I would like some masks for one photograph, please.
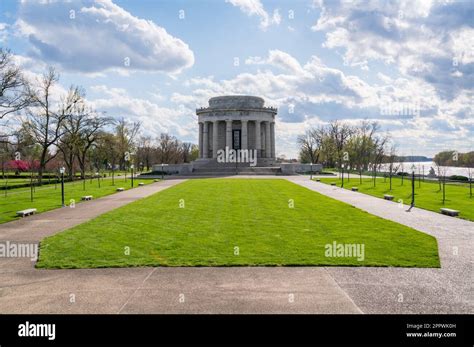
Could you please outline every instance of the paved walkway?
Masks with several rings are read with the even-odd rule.
[[[441,265],[440,269],[349,267],[327,267],[328,272],[363,312],[370,313],[474,313],[474,223],[464,220],[417,208],[407,212],[408,206],[401,207],[398,203],[388,201],[368,195],[308,180],[308,177],[294,176],[286,179],[309,189],[357,207],[377,216],[403,224],[436,237],[438,243]]]
[[[53,210],[24,218],[8,223],[0,224],[0,240],[8,240],[38,242],[44,238],[85,222],[102,214],[142,198],[146,197],[173,186],[184,181],[183,179],[173,179],[150,184],[110,195],[89,201],[77,203],[74,208],[67,207]]]
[[[293,267],[147,268],[120,268],[65,270],[37,270],[29,259],[22,258],[0,258],[0,313],[362,313],[395,313],[399,312],[454,313],[473,312],[472,291],[473,223],[416,209],[409,214],[394,207],[394,203],[314,182],[303,176],[250,176],[254,178],[284,178],[313,190],[349,203],[385,218],[397,221],[436,236],[440,246],[442,269],[364,268],[329,267]],[[0,240],[28,241],[35,242],[111,210],[179,183],[184,180],[168,180],[76,205],[75,209],[59,209],[17,221],[0,225]],[[458,255],[453,255],[452,247],[458,247]]]

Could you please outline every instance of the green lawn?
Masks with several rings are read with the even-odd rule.
[[[16,216],[17,211],[29,208],[36,208],[39,213],[61,207],[61,184],[51,184],[35,188],[33,196],[33,203],[31,200],[31,192],[30,188],[19,188],[9,191],[0,191],[0,223],[4,223],[21,217]],[[85,195],[91,195],[95,198],[115,193],[117,187],[122,187],[126,189],[131,189],[131,181],[129,177],[125,183],[124,178],[116,178],[114,187],[111,179],[101,179],[100,188],[98,186],[98,180],[86,180],[85,191],[83,187],[83,181],[78,181],[65,183],[65,204],[70,206],[72,198],[76,204],[81,203],[81,197]],[[133,181],[136,188],[139,182],[146,184],[152,183],[153,180],[140,178]]]
[[[446,200],[443,206],[442,201],[442,191],[439,190],[439,186],[437,181],[421,181],[421,187],[419,187],[419,183],[416,179],[415,186],[415,206],[421,208],[437,212],[440,212],[440,208],[444,207],[454,209],[460,211],[460,217],[469,220],[474,221],[474,197],[470,199],[469,190],[469,185],[465,183],[454,183],[446,184]],[[409,205],[411,202],[411,178],[405,178],[403,186],[401,178],[397,177],[392,177],[392,190],[390,191],[389,177],[385,183],[383,178],[378,178],[376,182],[376,187],[373,187],[373,180],[370,178],[363,178],[361,185],[358,176],[351,176],[350,180],[344,179],[344,188],[349,189],[356,186],[360,192],[382,198],[384,194],[389,194],[394,196],[394,201],[403,200],[403,203]],[[340,188],[341,184],[341,180],[337,178],[321,178],[321,182],[329,184],[334,181]]]
[[[80,268],[146,266],[219,266],[258,265],[318,265],[440,267],[436,238],[421,232],[367,213],[352,206],[327,197],[285,180],[271,179],[193,179],[102,215],[90,221],[45,239],[41,242],[40,257],[37,268]],[[341,244],[364,244],[364,260],[359,262],[355,257],[326,257],[325,246],[334,242]]]
[[[31,174],[27,172],[22,172],[19,176],[14,178],[10,177],[4,179],[0,172],[0,187],[3,188],[6,186],[11,189],[15,189],[20,185],[26,184],[30,184],[31,180]],[[127,179],[130,179],[130,172],[119,171],[115,171],[114,176],[115,174],[115,179],[120,180],[120,179],[124,180],[125,174],[127,174]],[[57,179],[55,175],[55,178],[51,177],[50,178],[46,177],[43,178],[43,184],[53,184]],[[105,172],[101,172],[101,175],[105,174],[108,176],[105,178],[111,178],[111,172],[107,171]],[[33,177],[33,183],[36,184],[37,182],[37,178],[36,173]],[[91,175],[95,175],[95,173],[87,172],[85,177],[90,177]],[[80,179],[80,172],[75,174],[76,179]],[[12,175],[12,173],[7,173],[8,174],[5,176]]]

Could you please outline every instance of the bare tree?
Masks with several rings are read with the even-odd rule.
[[[313,129],[307,129],[304,134],[297,137],[297,142],[300,147],[300,151],[299,155],[301,163],[313,162],[311,163],[316,163],[316,140],[313,134],[316,131]]]
[[[81,124],[78,136],[76,147],[77,156],[81,172],[81,178],[85,180],[86,172],[86,165],[88,152],[102,135],[102,129],[112,123],[112,119],[96,112],[91,110],[89,110],[77,116],[76,122],[80,122]]]
[[[14,114],[28,106],[31,102],[31,95],[28,83],[22,74],[20,69],[13,61],[13,57],[10,51],[0,47],[0,120],[9,114]]]
[[[189,162],[190,156],[191,156],[191,152],[193,145],[192,143],[187,142],[183,142],[182,144],[181,142],[180,150],[182,157],[183,162],[185,163]]]
[[[41,184],[44,171],[47,163],[57,155],[57,152],[51,152],[52,147],[56,144],[59,138],[63,135],[64,131],[62,124],[77,102],[83,99],[79,88],[73,88],[72,86],[67,95],[62,101],[60,106],[55,110],[53,105],[52,90],[59,77],[53,68],[49,68],[48,72],[44,74],[42,79],[39,83],[39,88],[31,91],[30,97],[34,103],[27,110],[28,119],[22,124],[35,140],[41,147],[41,152],[39,157],[38,180],[39,184]]]
[[[391,145],[389,153],[387,157],[387,161],[389,165],[389,173],[390,189],[391,192],[392,188],[392,177],[395,170],[396,172],[396,169],[394,167],[394,163],[396,159],[397,155],[396,154],[397,148],[396,150],[396,145],[393,144]]]
[[[378,167],[380,166],[385,155],[386,147],[386,145],[389,139],[389,137],[385,135],[386,136],[381,136],[375,137],[374,141],[373,160],[374,179],[373,183],[374,187],[376,186],[377,172]]]
[[[76,92],[80,94],[80,100],[76,103],[75,103],[70,112],[65,113],[65,118],[62,124],[62,135],[58,140],[57,145],[63,155],[64,160],[70,180],[72,180],[74,175],[74,163],[78,153],[77,154],[80,138],[80,136],[84,126],[84,121],[86,118],[86,108],[84,100],[85,94],[81,88],[76,90],[72,89],[68,93],[72,93]]]
[[[162,133],[158,139],[158,148],[160,163],[178,163],[180,155],[179,156],[179,150],[180,144],[178,140],[174,136],[164,133]]]
[[[129,123],[123,118],[117,122],[116,129],[116,135],[118,143],[118,148],[120,155],[119,164],[121,169],[124,170],[126,161],[127,161],[126,154],[131,155],[135,148],[135,141],[138,134],[141,126],[141,122],[137,122]]]
[[[138,141],[137,152],[136,158],[139,165],[143,170],[145,166],[147,170],[148,171],[149,171],[152,163],[153,153],[155,149],[152,140],[150,136],[141,136]]]
[[[352,134],[354,133],[354,129],[349,125],[345,123],[340,122],[336,120],[329,124],[329,134],[334,144],[334,155],[336,158],[339,169],[341,169],[344,161],[344,157],[345,147]]]

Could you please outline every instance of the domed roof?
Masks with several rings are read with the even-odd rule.
[[[209,99],[209,108],[228,109],[238,109],[242,108],[247,109],[263,108],[264,104],[264,99],[259,97],[254,96],[240,95],[231,95],[227,96],[220,96]]]

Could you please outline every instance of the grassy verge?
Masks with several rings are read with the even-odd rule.
[[[394,222],[383,219],[285,180],[271,179],[201,179],[190,180],[151,196],[132,203],[102,215],[90,221],[41,241],[40,259],[36,266],[43,268],[85,268],[141,266],[191,266],[288,265],[396,266],[413,267],[440,267],[436,238]],[[328,246],[332,245],[337,244],[356,244],[364,246],[364,257],[328,255]]]
[[[421,208],[436,212],[440,212],[440,208],[444,207],[454,209],[460,211],[460,218],[474,221],[474,196],[472,199],[469,194],[469,185],[465,183],[454,183],[446,184],[446,198],[444,204],[442,200],[443,194],[437,181],[421,181],[415,180],[415,206]],[[346,176],[344,180],[344,188],[349,190],[353,187],[358,187],[358,191],[370,195],[381,198],[386,194],[393,195],[396,202],[400,200],[405,204],[411,204],[411,178],[404,178],[403,186],[401,178],[397,177],[392,177],[392,190],[390,190],[389,178],[378,178],[374,187],[372,178],[363,178],[361,184],[359,178],[355,176],[348,181]],[[329,184],[335,182],[337,186],[341,187],[341,180],[337,178],[321,178],[321,182]]]
[[[16,216],[17,211],[29,208],[36,208],[39,213],[61,207],[61,184],[52,184],[34,188],[33,201],[31,201],[31,188],[19,188],[12,191],[4,192],[0,192],[0,223],[4,223],[21,217]],[[131,182],[130,178],[126,181],[123,179],[115,179],[115,185],[113,185],[111,179],[100,179],[100,187],[97,179],[89,180],[85,180],[85,190],[84,187],[84,181],[78,181],[65,183],[65,204],[69,205],[74,202],[76,204],[81,202],[81,197],[85,195],[92,195],[97,198],[114,193],[119,186],[127,189],[131,189]],[[146,179],[134,179],[134,186],[137,187],[139,182],[146,184],[152,183],[154,180]]]

